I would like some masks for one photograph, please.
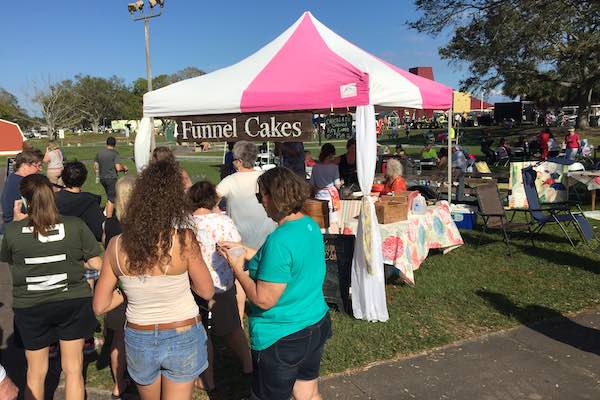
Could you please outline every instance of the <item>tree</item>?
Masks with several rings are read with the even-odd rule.
[[[569,97],[575,98],[579,107],[577,122],[578,127],[587,128],[589,123],[590,103],[600,80],[600,2],[596,0],[415,0],[416,7],[424,15],[408,24],[419,32],[437,35],[445,30],[454,29],[453,35],[446,47],[439,50],[442,58],[461,63],[466,62],[469,67],[469,76],[460,83],[463,89],[483,88],[488,90],[501,86],[505,95],[526,97],[545,96],[548,101],[553,95],[564,100]]]
[[[2,88],[0,88],[0,119],[3,119],[18,123],[21,127],[26,128],[32,124],[32,119],[28,116],[26,111],[20,106],[17,98],[13,94]]]
[[[77,75],[75,83],[73,87],[77,112],[80,116],[81,120],[87,122],[91,125],[92,131],[97,132],[101,123],[106,119],[111,120],[123,117],[123,112],[129,99],[128,90],[122,79],[115,76],[108,78],[94,77],[87,75]]]
[[[154,77],[152,81],[153,90],[159,89],[173,83],[203,75],[205,74],[205,72],[195,67],[187,67],[170,75],[164,74]],[[131,91],[134,96],[133,102],[137,103],[137,106],[132,106],[132,108],[139,110],[135,118],[141,118],[143,105],[143,96],[147,91],[147,79],[143,78],[138,78],[133,82]],[[166,127],[166,119],[160,118],[163,123],[162,127]]]
[[[70,79],[55,83],[48,80],[45,85],[41,87],[37,86],[33,89],[32,101],[39,105],[44,120],[47,126],[49,136],[56,137],[58,128],[73,128],[81,119],[76,110],[76,104],[73,87],[73,83]]]
[[[155,90],[179,81],[192,78],[206,74],[205,72],[195,67],[187,67],[172,74],[162,74],[153,78],[152,82],[153,90]],[[137,95],[143,96],[147,91],[147,79],[143,78],[139,78],[134,81],[132,90]]]

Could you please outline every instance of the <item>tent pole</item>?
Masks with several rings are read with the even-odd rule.
[[[452,107],[448,111],[448,121],[447,144],[448,148],[447,161],[447,165],[448,187],[448,203],[451,204],[452,200],[451,195],[452,197],[452,138],[451,134],[453,117],[452,112]]]

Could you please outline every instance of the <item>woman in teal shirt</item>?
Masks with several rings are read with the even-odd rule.
[[[325,342],[331,335],[331,324],[322,289],[326,271],[323,238],[318,224],[301,212],[303,204],[309,195],[309,186],[291,171],[285,168],[275,168],[264,173],[258,180],[258,199],[265,209],[268,216],[278,223],[278,227],[269,235],[261,248],[256,250],[234,243],[219,243],[220,250],[227,259],[251,303],[249,328],[253,362],[252,399],[288,400],[293,396],[298,399],[320,399],[317,380]],[[246,264],[250,275],[243,270]]]

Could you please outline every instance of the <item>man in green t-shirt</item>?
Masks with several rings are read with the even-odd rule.
[[[425,160],[436,160],[437,158],[437,152],[433,148],[431,143],[426,143],[424,148],[422,152],[421,153],[421,158]]]

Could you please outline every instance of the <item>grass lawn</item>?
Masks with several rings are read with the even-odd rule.
[[[374,361],[402,356],[450,343],[454,341],[564,314],[598,306],[600,302],[600,255],[587,246],[581,245],[573,250],[557,229],[546,228],[533,249],[528,239],[517,237],[513,238],[512,256],[507,255],[506,247],[498,234],[483,234],[479,231],[463,231],[464,246],[446,255],[433,251],[415,274],[416,286],[410,287],[393,280],[386,284],[386,293],[390,318],[387,323],[372,323],[355,320],[345,315],[333,313],[334,337],[328,342],[322,365],[322,375],[360,367]],[[241,376],[241,368],[221,343],[217,343],[216,377],[219,388],[213,399],[238,399],[248,395],[248,379]],[[204,176],[214,182],[219,179],[216,163],[187,160],[180,162],[194,180]],[[89,367],[88,385],[111,390],[112,381],[108,367],[98,371],[94,363]],[[100,147],[94,143],[86,143],[79,147],[64,148],[67,157],[90,161]],[[465,136],[465,142],[478,150],[480,130],[472,129]],[[85,190],[102,194],[101,185],[95,184],[93,172],[84,186]],[[400,143],[421,144],[421,133],[416,131],[410,139],[402,138]],[[131,154],[131,146],[119,145],[118,149],[124,159]],[[308,146],[316,157],[318,145],[314,143]],[[339,141],[336,145],[339,153],[343,152],[344,143]],[[204,394],[196,393],[194,398],[207,399]],[[417,153],[419,148],[410,148],[408,153]],[[133,172],[133,161],[126,161]],[[482,245],[476,246],[481,237]],[[95,137],[100,144],[104,141]]]

